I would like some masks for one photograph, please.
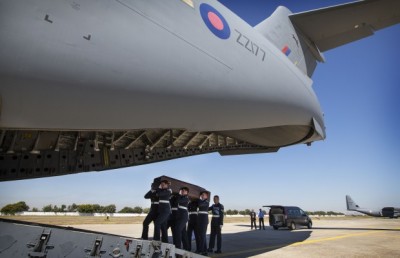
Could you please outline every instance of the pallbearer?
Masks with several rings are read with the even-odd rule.
[[[186,224],[188,220],[188,212],[187,208],[189,203],[188,192],[189,194],[189,189],[186,187],[181,187],[179,192],[179,196],[177,198],[178,209],[176,214],[176,218],[174,226],[172,227],[173,233],[173,240],[175,247],[180,248],[182,247],[181,243],[183,243],[183,247],[186,251],[188,247],[188,241],[187,237]]]
[[[192,236],[194,233],[196,244],[196,253],[199,249],[199,239],[197,227],[198,206],[198,203],[197,199],[189,202],[188,209],[189,217],[187,230],[188,246],[188,251],[191,251],[192,249],[191,245],[192,241]]]
[[[143,222],[143,228],[141,238],[145,240],[148,240],[148,236],[149,224],[157,218],[159,200],[157,196],[156,195],[156,190],[152,188],[151,189],[151,190],[146,193],[144,197],[145,199],[149,199],[151,200],[151,204],[149,212]]]
[[[166,222],[171,212],[170,202],[169,201],[172,191],[170,188],[170,184],[168,180],[162,180],[160,184],[158,189],[156,189],[156,196],[159,198],[158,213],[156,220],[154,222],[154,235],[153,240],[158,241],[160,241],[160,233],[162,224]]]
[[[198,211],[197,226],[199,238],[199,245],[197,248],[198,253],[199,253],[206,256],[208,255],[207,250],[206,238],[206,234],[208,223],[208,208],[209,210],[208,192],[203,190],[200,194],[200,198],[198,202]]]

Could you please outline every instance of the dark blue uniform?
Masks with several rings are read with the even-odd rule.
[[[159,198],[158,213],[157,217],[154,222],[154,235],[153,240],[160,241],[160,233],[162,225],[166,223],[170,215],[171,211],[170,203],[169,200],[172,192],[173,191],[169,188],[165,189],[157,189],[156,192],[156,196]]]
[[[211,252],[214,247],[215,243],[215,237],[217,237],[217,252],[221,252],[221,227],[223,224],[224,211],[224,207],[222,204],[218,203],[219,204],[214,204],[208,209],[212,211],[211,230],[209,246],[209,252],[210,250]]]
[[[161,226],[161,241],[165,243],[169,243],[168,238],[168,230],[167,225],[168,221],[164,222]]]
[[[251,213],[250,211],[251,223],[251,229],[253,229],[253,224],[254,226],[254,228],[257,229],[256,224],[256,214],[253,210]]]
[[[172,230],[175,224],[176,218],[177,218],[178,204],[178,200],[179,196],[177,195],[172,195],[170,199],[171,213],[171,214],[168,219],[167,225],[167,229],[171,228],[171,230]]]
[[[181,195],[177,197],[178,211],[177,209],[176,217],[174,225],[172,229],[173,235],[173,240],[174,244],[177,248],[181,248],[182,247],[181,243],[183,243],[183,247],[186,251],[188,247],[188,242],[186,228],[186,224],[188,220],[188,212],[187,208],[189,201],[188,197],[186,196]]]
[[[199,245],[198,240],[199,242],[199,238],[197,230],[197,222],[198,210],[197,212],[198,206],[198,202],[196,201],[191,201],[188,206],[188,211],[189,217],[187,230],[188,246],[188,251],[191,251],[192,247],[191,248],[192,238],[192,234],[194,234],[196,243],[196,250],[198,250]]]
[[[197,252],[200,253],[205,254],[207,253],[206,234],[208,223],[208,215],[209,201],[207,200],[199,200],[198,203],[198,212],[197,223],[197,227],[199,238],[199,246],[197,246]]]
[[[151,200],[151,204],[149,212],[143,222],[143,227],[141,239],[148,240],[148,236],[149,224],[156,219],[157,216],[159,200],[157,196],[156,195],[156,191],[154,190],[150,190],[150,191],[146,193],[144,197],[145,199],[149,199]]]

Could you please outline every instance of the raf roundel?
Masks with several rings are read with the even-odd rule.
[[[202,18],[204,22],[207,26],[210,31],[216,36],[222,39],[228,39],[230,36],[230,28],[227,22],[223,16],[214,8],[211,6],[207,4],[204,3],[200,5],[200,13]]]

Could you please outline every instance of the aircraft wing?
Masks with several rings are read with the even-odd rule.
[[[289,15],[290,19],[295,26],[300,31],[323,52],[354,41],[373,35],[375,31],[395,24],[400,22],[400,1],[396,0],[366,0],[335,6]]]

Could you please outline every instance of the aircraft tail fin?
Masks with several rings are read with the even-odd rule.
[[[289,17],[292,14],[290,10],[283,6],[279,6],[270,17],[255,26],[256,29],[279,49],[281,50],[282,54],[286,55],[290,60],[293,63],[301,70],[310,77],[311,77],[317,65],[317,61],[324,62],[324,59],[322,55],[313,43],[303,36],[303,34],[295,28]]]
[[[346,200],[347,210],[351,211],[355,211],[359,209],[360,208],[352,199],[349,195],[346,195]]]
[[[373,35],[375,31],[400,23],[400,1],[396,0],[364,0],[298,13],[292,14],[286,7],[279,6],[271,16],[256,26],[255,28],[286,54],[291,61],[301,70],[310,77],[313,73],[316,67],[317,61],[324,62],[324,58],[321,52],[329,50],[357,40]]]

